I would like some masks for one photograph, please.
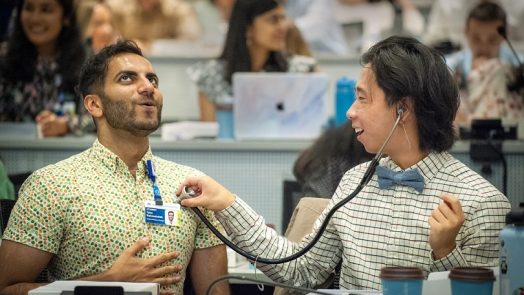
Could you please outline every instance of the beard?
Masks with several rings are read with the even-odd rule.
[[[159,128],[161,117],[162,106],[161,105],[157,107],[157,115],[154,119],[152,115],[149,115],[150,118],[140,121],[136,119],[136,110],[133,104],[125,100],[115,100],[101,92],[100,96],[105,117],[108,124],[113,128],[127,131],[136,136],[147,136]]]

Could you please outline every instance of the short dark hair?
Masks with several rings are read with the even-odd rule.
[[[251,59],[247,45],[247,40],[246,36],[248,27],[253,24],[254,18],[281,5],[280,1],[276,0],[236,0],[232,10],[223,51],[219,59],[225,61],[225,69],[224,80],[230,84],[232,76],[235,72],[251,72]],[[271,51],[264,67],[265,72],[286,72],[288,68],[288,64],[283,52]]]
[[[466,27],[468,26],[471,19],[478,20],[476,21],[484,22],[501,21],[505,29],[507,22],[507,18],[505,10],[497,4],[489,1],[485,1],[477,5],[469,12],[466,23]]]
[[[363,65],[370,64],[378,85],[385,93],[387,104],[391,106],[407,99],[412,101],[417,123],[420,149],[427,151],[434,151],[441,152],[451,149],[455,139],[455,131],[453,122],[460,103],[458,88],[455,80],[441,53],[421,43],[414,38],[393,36],[381,41],[370,48],[362,57],[361,61]]]
[[[107,72],[109,63],[112,58],[123,53],[131,53],[143,56],[142,52],[135,42],[128,40],[121,40],[114,44],[104,48],[98,53],[88,58],[88,59],[81,68],[79,80],[78,89],[82,97],[84,97],[89,94],[95,93],[103,89],[103,85]]]

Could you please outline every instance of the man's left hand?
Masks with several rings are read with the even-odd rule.
[[[456,237],[464,221],[464,214],[459,199],[453,196],[444,194],[442,197],[442,202],[433,210],[431,215],[428,220],[430,228],[429,231],[429,242],[433,252],[433,258],[436,260],[443,258],[453,251],[456,246]]]

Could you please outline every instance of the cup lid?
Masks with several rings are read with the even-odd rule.
[[[456,267],[451,270],[449,276],[450,279],[466,281],[477,282],[495,281],[495,277],[493,271],[493,270],[487,268],[479,267]]]
[[[385,279],[395,280],[416,279],[424,279],[423,271],[419,268],[415,267],[407,267],[396,266],[392,267],[382,267],[380,274],[380,278]]]

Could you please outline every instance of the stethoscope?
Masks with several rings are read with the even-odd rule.
[[[382,158],[384,149],[393,134],[399,123],[404,110],[401,106],[397,110],[397,118],[392,128],[378,152],[373,159],[372,159],[359,184],[352,193],[335,205],[333,207],[327,214],[319,229],[312,240],[307,245],[297,252],[284,258],[274,259],[265,258],[248,253],[234,244],[213,226],[200,210],[196,207],[191,208],[201,220],[222,242],[241,255],[252,261],[268,264],[280,264],[294,260],[308,252],[318,241],[327,227],[329,221],[336,211],[354,198],[367,184],[373,176],[381,158]],[[191,188],[186,186],[179,197],[180,200],[187,198],[195,197],[196,193]]]

